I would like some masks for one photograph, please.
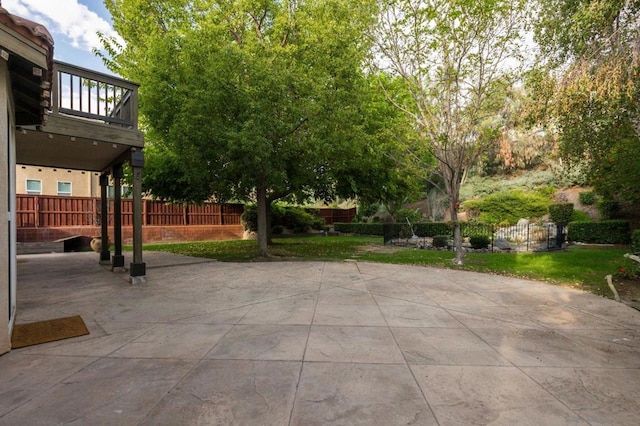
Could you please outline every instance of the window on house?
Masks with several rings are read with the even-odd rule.
[[[125,185],[121,185],[121,197],[124,198],[131,198],[132,196],[132,192],[129,186]],[[113,185],[109,185],[107,189],[107,197],[110,198],[114,198],[114,194],[115,194]]]
[[[40,195],[42,192],[42,180],[28,179],[26,181],[26,192],[27,194],[36,195]]]
[[[66,196],[71,196],[72,192],[72,187],[71,182],[59,182],[61,181],[57,182],[57,195]]]

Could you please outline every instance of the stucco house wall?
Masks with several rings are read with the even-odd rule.
[[[11,253],[11,232],[8,212],[10,211],[9,199],[12,193],[10,176],[13,167],[9,160],[9,154],[14,148],[15,141],[11,138],[13,125],[12,95],[8,69],[5,61],[0,60],[0,272],[0,354],[10,350],[10,334],[12,323],[10,319],[15,311],[11,301],[10,288],[11,282],[15,277],[15,257]]]

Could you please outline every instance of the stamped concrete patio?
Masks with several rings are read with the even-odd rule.
[[[18,323],[81,314],[91,335],[17,350],[0,357],[0,425],[84,424],[89,425],[401,425],[470,425],[474,424],[531,425],[595,424],[640,425],[640,313],[625,305],[570,289],[499,276],[417,267],[349,262],[281,262],[233,264],[159,253],[146,253],[148,283],[134,287],[126,282],[127,275],[113,273],[99,266],[93,253],[21,256],[19,260]]]

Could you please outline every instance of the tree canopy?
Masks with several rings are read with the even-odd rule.
[[[537,78],[534,85],[539,91],[542,103],[549,105],[547,118],[551,118],[552,128],[558,132],[563,153],[569,161],[586,164],[591,182],[599,193],[608,198],[640,203],[640,188],[637,184],[640,179],[640,112],[638,105],[640,98],[640,35],[640,0],[539,0],[541,14],[536,23],[536,39],[540,43],[545,60],[540,62],[546,67],[547,79]],[[550,85],[556,89],[550,93],[546,90]]]
[[[464,174],[487,144],[494,143],[496,133],[503,125],[500,113],[506,99],[491,95],[510,83],[519,61],[520,48],[525,22],[525,0],[393,0],[386,2],[373,35],[375,42],[373,63],[375,67],[401,79],[409,96],[403,99],[390,99],[395,105],[412,119],[417,142],[437,159],[439,175],[449,202],[449,209],[453,223],[456,248],[456,261],[461,264],[463,255],[459,225],[457,221],[460,187]]]
[[[375,17],[375,1],[319,0],[295,1],[267,0],[230,2],[218,0],[107,0],[105,4],[113,17],[114,27],[127,44],[119,47],[114,40],[105,39],[106,60],[111,69],[140,83],[140,107],[146,127],[148,162],[145,183],[156,196],[170,200],[202,201],[211,197],[218,199],[256,199],[258,203],[259,252],[267,253],[268,207],[272,201],[286,197],[301,201],[309,196],[327,200],[339,193],[383,198],[382,193],[366,182],[389,181],[389,166],[375,146],[398,143],[397,133],[389,128],[406,125],[394,115],[383,114],[368,101],[376,96],[374,87],[364,74],[362,64],[370,44],[364,35]],[[396,173],[395,184],[407,185],[406,173]],[[371,169],[369,177],[362,169]]]

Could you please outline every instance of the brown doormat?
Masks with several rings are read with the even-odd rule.
[[[84,322],[80,316],[74,316],[43,321],[25,324],[14,325],[11,341],[11,345],[13,349],[55,341],[90,334]]]

